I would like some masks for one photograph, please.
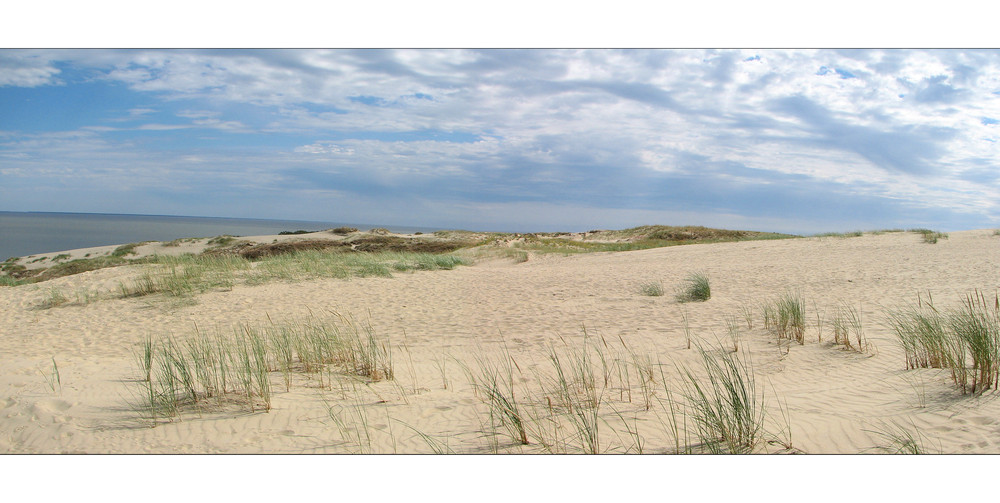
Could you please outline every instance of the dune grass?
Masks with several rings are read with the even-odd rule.
[[[138,376],[136,381],[142,389],[131,406],[155,424],[159,419],[176,417],[185,410],[196,409],[205,401],[212,401],[217,405],[236,403],[251,411],[270,411],[273,397],[272,374],[280,372],[286,391],[290,390],[293,374],[315,374],[323,388],[323,371],[332,366],[338,374],[371,382],[394,379],[394,374],[388,340],[377,335],[370,323],[362,323],[347,315],[332,313],[326,317],[277,323],[236,325],[228,333],[218,329],[214,335],[206,334],[195,327],[195,332],[186,338],[146,337],[134,352]]]
[[[479,372],[475,374],[466,369],[467,374],[471,377],[472,384],[488,405],[490,430],[486,435],[495,435],[496,425],[499,424],[513,442],[520,445],[527,445],[531,443],[528,437],[528,419],[524,411],[524,406],[519,402],[514,379],[514,370],[517,366],[504,343],[501,358],[495,359],[481,356],[477,357]]]
[[[922,235],[922,242],[930,244],[935,244],[941,239],[948,239],[948,234],[933,230],[924,228],[915,228],[908,231],[910,232],[917,233]]]
[[[852,231],[850,232],[828,232],[814,235],[814,237],[835,237],[840,238],[861,237],[864,233],[861,231]]]
[[[227,290],[238,284],[258,285],[272,281],[298,281],[318,278],[391,277],[394,272],[434,270],[449,270],[468,263],[458,256],[402,252],[358,253],[329,252],[320,250],[309,250],[289,254],[268,256],[258,261],[253,261],[233,255],[204,255],[158,256],[151,258],[138,278],[119,284],[120,298],[139,297],[158,294],[176,297],[188,297],[211,290],[220,289]]]
[[[687,368],[683,368],[684,395],[689,402],[698,436],[709,452],[739,454],[753,452],[762,441],[764,431],[765,409],[763,394],[758,391],[749,351],[740,353],[725,351],[717,356],[704,348],[698,347],[706,376],[700,376]]]
[[[930,297],[926,300],[918,297],[918,305],[888,311],[886,316],[887,324],[897,336],[897,340],[904,352],[907,369],[922,368],[940,368],[950,370],[952,381],[964,393],[981,393],[1000,385],[1000,294],[995,294],[991,301],[982,292],[976,291],[967,295],[960,307],[943,312],[935,308]]]
[[[800,344],[804,344],[805,336],[805,302],[799,294],[787,293],[770,303],[762,305],[761,310],[764,328],[780,339],[794,340]]]
[[[842,304],[837,310],[831,323],[834,334],[834,343],[842,346],[846,349],[862,353],[868,353],[872,351],[873,347],[868,341],[863,328],[863,321],[860,309],[856,309],[852,306],[847,304]]]
[[[61,393],[62,389],[61,378],[57,363],[54,357],[50,358],[52,365],[49,372],[40,371],[48,386],[53,393]]]
[[[925,445],[928,439],[912,422],[908,428],[893,422],[889,423],[882,422],[876,426],[874,430],[864,430],[874,434],[881,439],[880,443],[871,449],[885,454],[900,454],[917,455],[931,453]]]
[[[556,405],[561,408],[563,418],[567,419],[575,433],[573,438],[579,445],[582,452],[589,454],[598,454],[602,453],[601,430],[605,421],[601,416],[601,408],[612,373],[609,367],[609,360],[598,345],[589,343],[589,339],[585,331],[583,347],[567,347],[567,354],[562,354],[553,347],[550,348],[548,359],[551,365],[552,377],[544,388],[547,395],[554,396]],[[604,350],[608,349],[605,343]]]
[[[659,281],[648,281],[640,284],[639,290],[642,295],[649,296],[663,296],[664,292],[663,283]]]
[[[677,302],[703,302],[711,299],[711,289],[708,276],[704,273],[700,272],[690,274],[686,279],[684,286],[682,286],[676,296]]]

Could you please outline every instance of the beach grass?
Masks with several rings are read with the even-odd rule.
[[[792,340],[804,345],[806,321],[805,300],[797,293],[786,293],[777,299],[762,305],[760,309],[762,315],[764,328],[776,336],[779,340],[784,339]]]
[[[981,393],[1000,385],[1000,294],[995,294],[991,300],[982,292],[976,291],[966,295],[961,307],[942,312],[935,308],[929,295],[927,301],[918,296],[918,305],[889,310],[886,315],[887,325],[893,330],[905,356],[907,369],[924,368],[949,369],[953,383],[964,393]]]
[[[642,295],[649,296],[663,296],[664,292],[663,283],[659,281],[648,281],[640,284],[639,290]]]
[[[514,379],[514,371],[517,366],[504,343],[500,357],[496,358],[477,356],[478,373],[473,373],[466,369],[466,373],[470,376],[474,387],[488,405],[490,430],[485,433],[495,440],[497,423],[504,430],[511,441],[519,445],[527,445],[531,443],[528,436],[528,419],[523,406],[519,401]]]
[[[856,309],[851,305],[845,303],[838,308],[835,313],[831,323],[834,334],[834,343],[840,345],[849,350],[864,353],[868,353],[872,351],[873,347],[868,341],[864,330],[862,314],[860,309]]]
[[[932,453],[925,445],[928,439],[911,421],[910,427],[906,427],[894,422],[882,422],[876,425],[874,430],[864,430],[875,435],[881,440],[872,450],[886,454],[900,454],[915,455]]]
[[[393,272],[449,270],[469,262],[457,256],[406,252],[344,253],[309,250],[288,254],[270,256],[254,261],[232,255],[208,255],[154,256],[147,261],[145,270],[135,279],[121,282],[119,286],[119,297],[126,298],[162,294],[175,297],[188,297],[211,290],[221,289],[228,290],[238,284],[258,285],[273,281],[298,281],[317,278],[392,277]]]
[[[698,347],[706,376],[700,376],[687,367],[683,369],[684,394],[689,403],[698,435],[704,446],[714,453],[744,454],[753,452],[762,440],[766,415],[762,392],[758,392],[755,376],[749,351],[738,353],[723,351],[717,356],[711,351]]]
[[[675,299],[679,302],[703,302],[711,299],[711,291],[710,282],[707,274],[700,272],[696,272],[689,275],[685,280],[685,284],[680,289]]]
[[[911,232],[921,234],[923,243],[935,244],[941,239],[947,239],[949,234],[924,228],[913,228],[908,231]]]
[[[394,379],[389,341],[377,335],[370,323],[359,322],[349,315],[330,313],[327,317],[293,320],[282,323],[239,324],[229,332],[217,329],[214,337],[195,327],[194,333],[182,339],[148,336],[141,341],[134,353],[138,377],[136,381],[143,389],[133,407],[155,423],[160,418],[169,419],[213,397],[219,405],[231,402],[227,397],[233,398],[249,411],[270,411],[272,404],[272,374],[280,372],[287,391],[291,389],[292,372],[316,373],[322,381],[323,371],[332,366],[329,373],[357,379],[362,376],[367,383]]]

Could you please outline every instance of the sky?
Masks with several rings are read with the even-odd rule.
[[[0,49],[0,211],[56,211],[264,218],[504,231],[579,231],[653,224],[706,226],[797,233],[923,227],[948,231],[1000,227],[1000,50],[821,49],[337,49],[333,50],[255,49]]]

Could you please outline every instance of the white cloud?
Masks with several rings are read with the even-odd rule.
[[[34,87],[59,83],[55,77],[61,72],[51,62],[33,53],[21,51],[0,51],[0,86]]]
[[[826,50],[538,51],[402,50],[396,51],[147,51],[11,51],[0,56],[20,62],[13,72],[0,72],[13,86],[56,83],[58,60],[99,69],[104,78],[123,83],[153,98],[179,102],[181,124],[150,123],[138,127],[146,131],[205,128],[227,133],[281,133],[303,139],[280,156],[251,160],[266,173],[265,162],[298,162],[323,172],[349,168],[383,182],[395,177],[465,177],[475,181],[497,171],[521,172],[514,184],[609,180],[608,171],[642,182],[705,171],[751,188],[799,178],[869,195],[986,214],[997,211],[997,180],[976,184],[968,180],[981,168],[1000,165],[997,127],[982,124],[983,117],[1000,118],[1000,54],[996,51],[830,51]],[[481,141],[398,141],[388,134],[418,132],[478,136]],[[168,107],[132,108],[129,115],[140,119]],[[231,113],[247,104],[256,106],[247,116]],[[93,134],[112,131],[97,123],[86,130]],[[225,160],[198,153],[207,165]],[[359,96],[381,100],[376,107]]]

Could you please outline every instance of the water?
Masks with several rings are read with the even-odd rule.
[[[270,235],[285,231],[305,230],[314,231],[345,226],[367,230],[374,227],[384,227],[393,232],[407,233],[418,232],[432,232],[439,229],[427,228],[361,225],[330,222],[250,219],[168,216],[70,213],[19,212],[0,212],[0,261],[10,257],[22,256],[98,246],[122,244],[143,241],[168,241],[180,238],[201,237],[212,237],[225,234],[237,236]]]

